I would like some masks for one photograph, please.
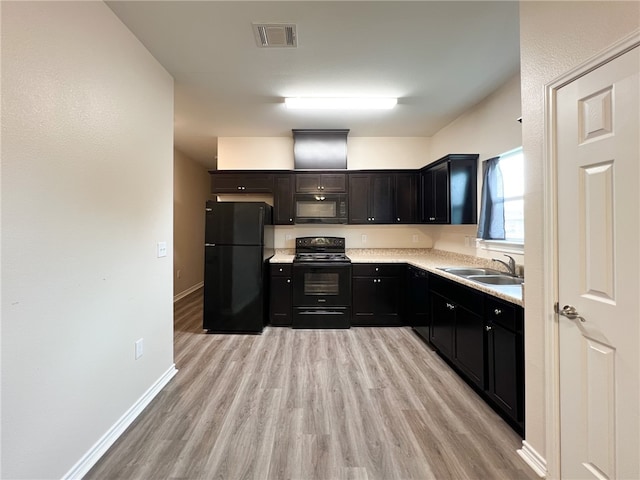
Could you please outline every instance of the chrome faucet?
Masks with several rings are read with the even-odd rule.
[[[492,261],[497,262],[503,265],[507,268],[509,274],[513,276],[517,276],[516,269],[516,263],[513,257],[510,256],[505,254],[504,256],[508,258],[508,263],[498,259],[492,259]]]

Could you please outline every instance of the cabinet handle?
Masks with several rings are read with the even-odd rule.
[[[323,186],[320,187],[322,191],[323,190],[326,188]]]
[[[279,268],[279,272],[283,272],[283,268]]]
[[[488,332],[492,330],[492,326],[487,325],[486,327],[485,325],[485,330]]]
[[[372,221],[375,221],[375,219],[376,218],[372,217]]]
[[[291,280],[289,279],[287,279],[287,283],[291,283]]]
[[[497,307],[494,311],[495,316],[496,315],[500,315],[502,312],[502,310],[501,309],[497,309]]]
[[[375,271],[378,272],[379,270],[378,266],[377,268],[376,266]]]
[[[397,221],[400,222],[400,218],[398,216]]]
[[[243,188],[240,186],[238,186],[237,189],[240,190]]]
[[[317,186],[317,189],[319,190],[322,188],[319,186]]]
[[[293,222],[293,219],[291,218],[289,218],[289,222]]]
[[[455,308],[455,306],[449,303],[446,303],[446,305],[450,310],[454,310]]]
[[[430,217],[429,220],[431,221],[435,221],[435,217]]]

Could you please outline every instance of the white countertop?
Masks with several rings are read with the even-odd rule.
[[[522,285],[491,285],[481,284],[453,274],[440,270],[441,268],[456,267],[469,267],[488,266],[487,261],[473,257],[441,251],[425,249],[348,249],[346,253],[353,263],[405,263],[449,279],[515,304],[524,306]],[[292,263],[294,255],[287,252],[278,251],[271,259],[271,263]],[[492,264],[492,268],[497,267]]]

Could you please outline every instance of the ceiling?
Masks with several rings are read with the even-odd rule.
[[[107,2],[109,6],[175,79],[175,147],[209,168],[214,168],[218,137],[257,136],[291,136],[291,129],[350,129],[350,136],[430,136],[496,89],[519,71],[519,10],[516,1],[408,1],[281,1],[118,1]],[[393,110],[361,113],[286,110],[283,103],[284,96],[397,96],[400,102]],[[254,22],[296,24],[298,48],[259,48],[251,28]]]

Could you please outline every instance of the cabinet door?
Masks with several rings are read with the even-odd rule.
[[[432,169],[433,179],[433,196],[432,205],[433,223],[449,223],[449,210],[450,206],[449,187],[449,180],[448,163],[444,163]]]
[[[466,373],[470,380],[483,389],[485,388],[485,357],[484,338],[485,332],[483,316],[475,313],[459,305],[456,305],[455,312],[455,352],[454,361],[463,372]]]
[[[272,325],[277,326],[291,326],[292,301],[291,284],[291,277],[285,276],[271,276],[270,309],[270,320]]]
[[[339,193],[346,192],[346,174],[344,173],[321,174],[321,190],[328,193]]]
[[[379,277],[375,279],[376,281],[376,324],[390,326],[399,326],[402,324],[400,314],[400,301],[401,281],[401,277]]]
[[[487,350],[488,378],[488,394],[501,409],[505,413],[518,423],[522,420],[523,377],[522,366],[522,336],[506,329],[495,323],[488,323]]]
[[[395,177],[395,205],[394,222],[404,224],[417,222],[417,208],[418,204],[417,189],[417,182],[418,178],[417,174],[411,173],[406,174],[397,174]]]
[[[354,174],[349,176],[349,224],[366,224],[370,223],[369,206],[369,182],[370,184],[369,176],[365,174]]]
[[[271,193],[273,190],[273,175],[265,173],[235,173],[216,172],[211,175],[211,189],[212,193],[218,193],[222,194],[229,193]]]
[[[370,175],[370,184],[371,188],[370,201],[370,223],[383,224],[389,224],[393,223],[394,179],[391,174],[380,174],[376,173]]]
[[[454,161],[450,162],[449,197],[450,208],[449,211],[449,222],[452,224],[477,224],[477,160],[474,158]]]
[[[274,181],[274,223],[277,225],[288,225],[294,223],[294,208],[293,185],[293,179],[291,175],[287,174],[288,175],[276,175]]]
[[[321,191],[321,175],[318,173],[299,173],[295,175],[296,188],[296,192],[301,193],[316,193]]]
[[[434,212],[435,208],[434,201],[434,192],[433,181],[434,175],[432,169],[425,169],[420,173],[421,187],[421,223],[432,223],[436,221]]]
[[[352,325],[369,325],[373,324],[376,310],[377,283],[374,277],[354,277],[352,280]]]
[[[407,325],[420,328],[419,333],[429,341],[428,328],[429,330],[428,313],[428,273],[409,266],[408,277],[406,323]]]
[[[442,354],[451,359],[453,354],[453,340],[455,320],[455,307],[449,300],[435,292],[431,292],[429,297],[430,305],[430,317],[431,322],[430,335],[431,342]]]

